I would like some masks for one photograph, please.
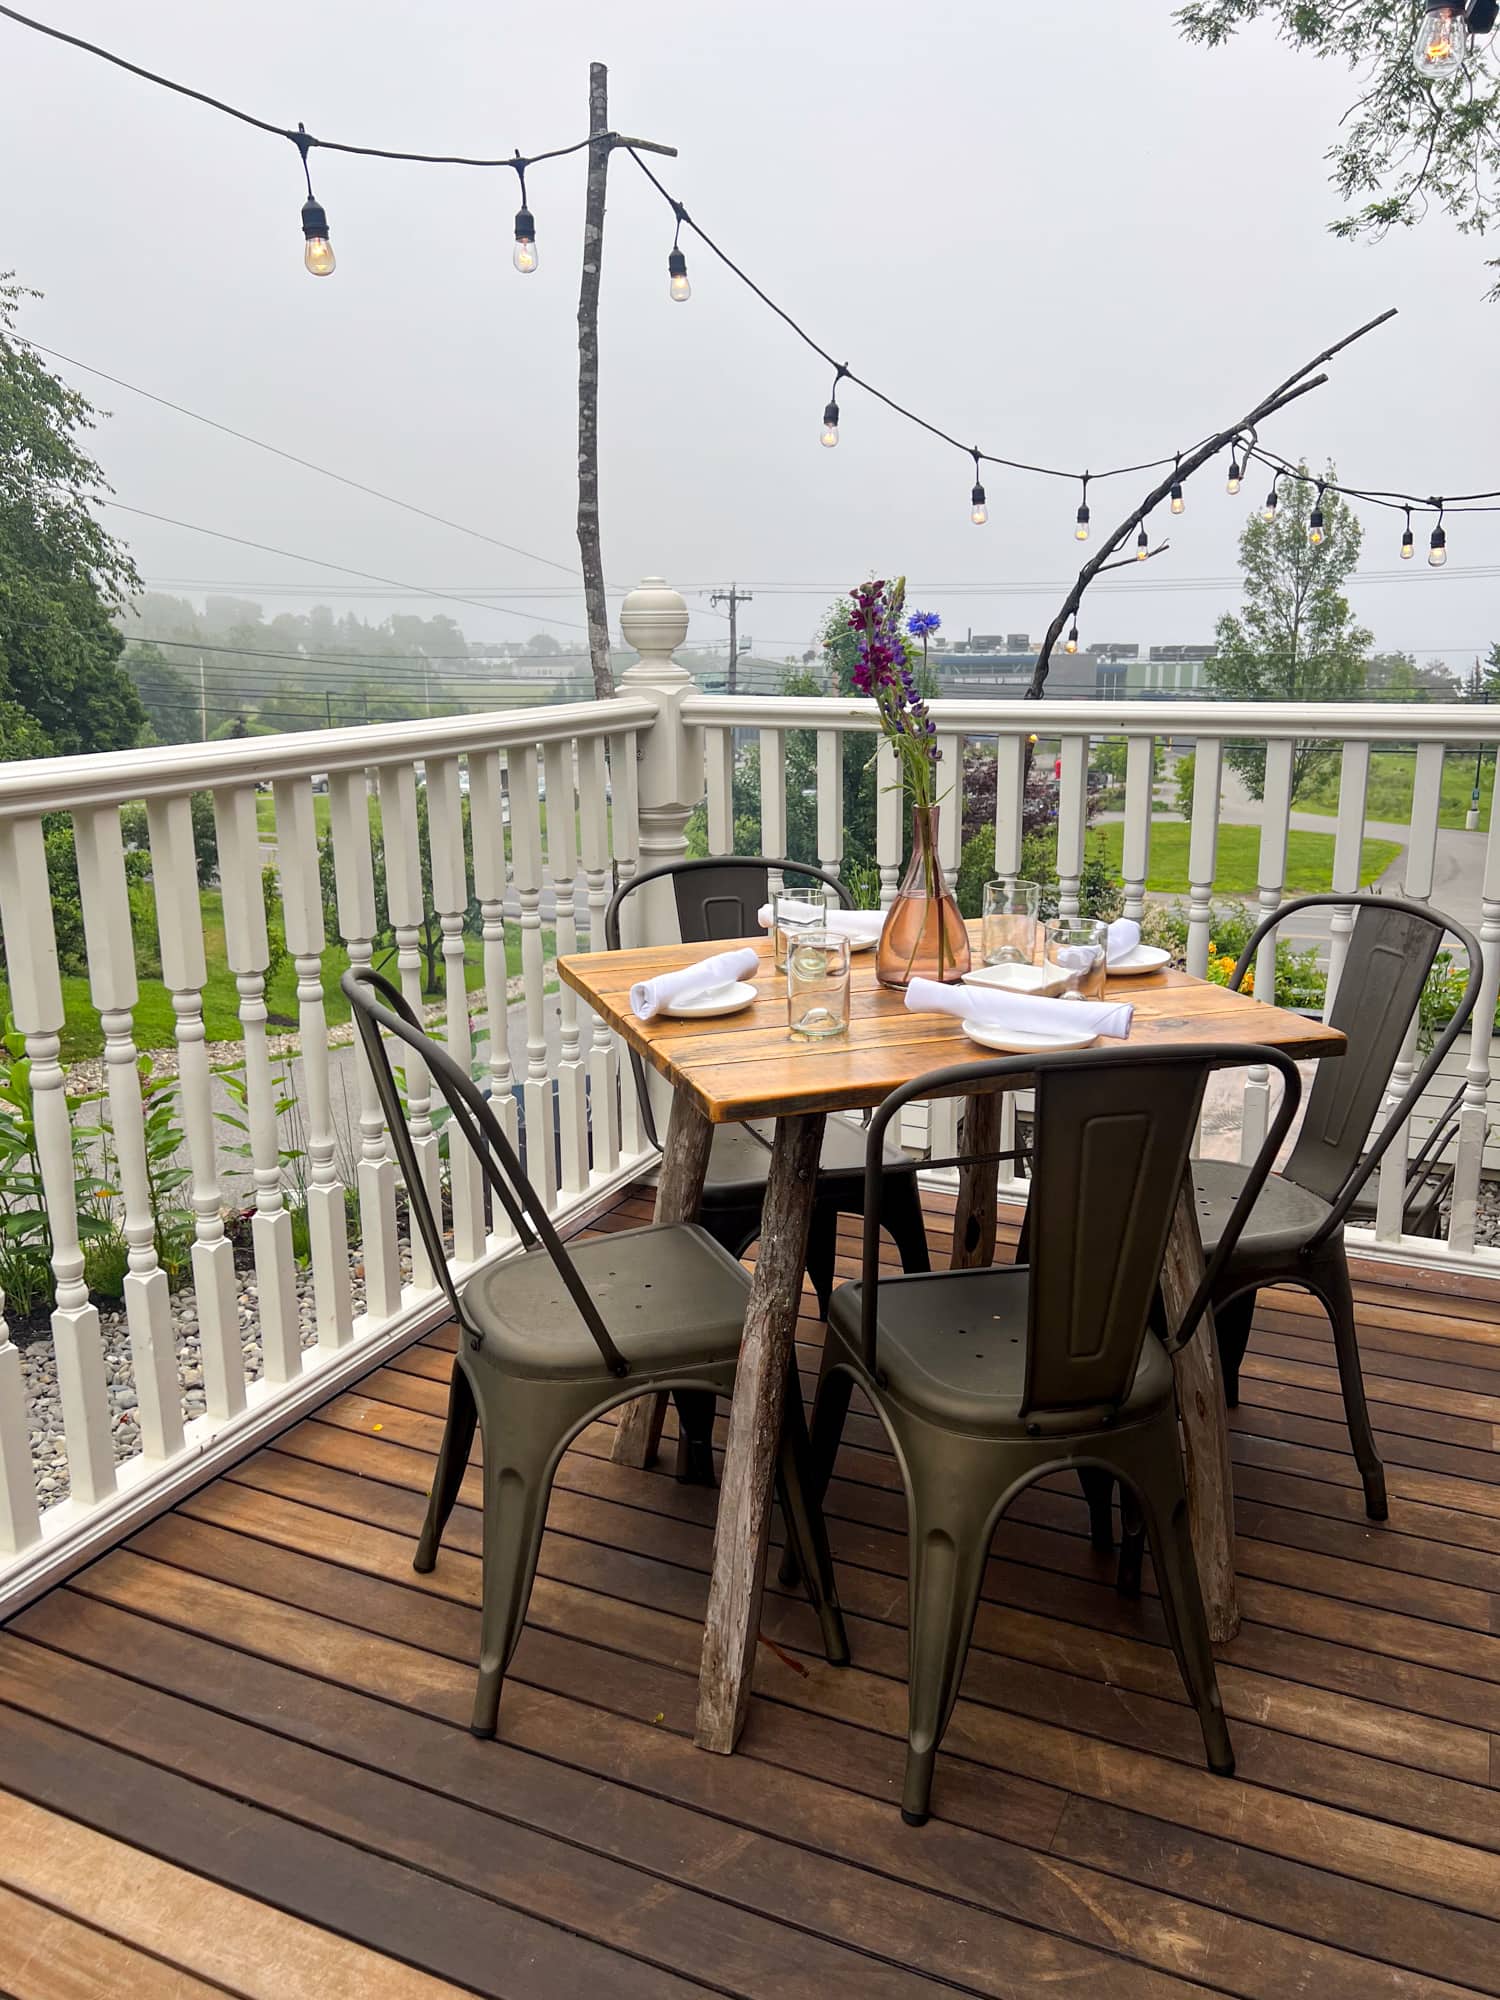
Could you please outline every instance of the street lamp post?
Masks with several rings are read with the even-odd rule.
[[[1482,743],[1478,748],[1470,803],[1465,820],[1465,830],[1473,832],[1479,830],[1481,786],[1485,747]],[[1489,698],[1489,687],[1487,682],[1480,692],[1479,699],[1487,705]]]

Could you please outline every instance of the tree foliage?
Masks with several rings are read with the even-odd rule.
[[[1362,536],[1358,517],[1332,489],[1319,496],[1312,485],[1292,480],[1282,484],[1280,506],[1273,522],[1253,513],[1239,540],[1245,605],[1241,615],[1225,614],[1217,623],[1215,657],[1205,665],[1206,680],[1222,698],[1241,701],[1326,702],[1355,700],[1363,694],[1371,634],[1355,624],[1343,587],[1357,563]],[[1262,796],[1265,765],[1264,744],[1227,744],[1225,754],[1254,799]],[[1338,754],[1338,744],[1299,740],[1294,749],[1292,795],[1294,800],[1315,769]],[[1313,545],[1309,521],[1319,498],[1324,519],[1323,541]]]
[[[1249,22],[1268,20],[1282,40],[1319,58],[1341,62],[1359,75],[1358,96],[1342,121],[1327,157],[1340,200],[1353,206],[1329,226],[1340,238],[1379,238],[1393,227],[1414,227],[1435,204],[1465,233],[1483,234],[1495,218],[1500,197],[1500,72],[1471,58],[1467,70],[1440,81],[1418,76],[1411,55],[1424,8],[1407,0],[1188,0],[1175,17],[1188,40],[1219,47]],[[1500,298],[1500,279],[1487,296]],[[1500,259],[1490,259],[1486,268],[1500,270]]]
[[[168,663],[157,646],[148,643],[130,645],[120,662],[133,683],[154,736],[160,743],[177,743],[198,740],[203,723],[199,695],[186,678]]]

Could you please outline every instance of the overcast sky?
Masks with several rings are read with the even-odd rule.
[[[1401,316],[1333,365],[1333,381],[1267,427],[1266,442],[1364,484],[1429,492],[1500,486],[1500,415],[1489,393],[1500,309],[1484,305],[1483,245],[1437,218],[1378,247],[1334,242],[1323,159],[1352,80],[1253,31],[1217,53],[1183,46],[1165,0],[1062,6],[1017,0],[716,0],[578,0],[523,9],[482,0],[263,0],[253,9],[179,0],[34,0],[44,18],[270,119],[358,143],[446,152],[538,152],[584,135],[590,58],[609,63],[613,125],[678,147],[662,177],[708,231],[827,348],[955,434],[1010,456],[1080,467],[1158,456],[1228,422],[1302,361],[1388,304]],[[580,157],[539,166],[529,178],[541,269],[524,280],[512,270],[513,175],[313,155],[339,269],[316,281],[301,266],[301,174],[293,148],[1,20],[7,112],[0,134],[9,223],[2,261],[43,292],[24,330],[63,353],[569,568],[574,564],[576,313],[584,168]],[[737,578],[756,592],[742,622],[760,655],[801,651],[830,595],[872,571],[901,571],[949,632],[1043,630],[1074,567],[1076,487],[988,470],[989,525],[968,523],[969,461],[846,387],[839,449],[817,444],[830,371],[689,238],[691,302],[667,300],[670,215],[629,158],[612,164],[602,318],[602,471],[605,572],[615,587],[657,572],[687,591],[702,642],[724,634],[698,593]],[[518,609],[519,617],[435,597],[474,637],[583,634],[577,588],[562,571],[366,499],[65,367],[110,414],[96,445],[121,502],[294,552],[280,557],[123,514],[114,517],[151,585],[201,597],[205,585],[386,615],[396,598],[359,591],[313,558]],[[1452,522],[1447,570],[1397,563],[1401,517],[1371,513],[1354,604],[1382,645],[1463,659],[1499,636],[1500,514]],[[1193,482],[1168,555],[1089,597],[1084,640],[1199,642],[1232,597],[1236,535],[1263,479],[1230,501],[1219,465]],[[1096,526],[1129,510],[1134,481],[1092,492]]]

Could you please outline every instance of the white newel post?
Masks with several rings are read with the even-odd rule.
[[[624,599],[620,616],[622,635],[640,657],[621,677],[621,691],[646,700],[657,710],[653,725],[641,733],[638,769],[639,873],[685,857],[687,820],[704,795],[704,758],[701,728],[683,723],[682,703],[696,689],[692,677],[671,655],[687,636],[688,614],[684,598],[661,578],[647,578]],[[647,885],[634,900],[641,905],[639,943],[675,942],[680,936],[672,888],[666,881]]]

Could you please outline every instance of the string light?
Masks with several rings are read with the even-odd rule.
[[[1089,479],[1090,475],[1086,471],[1082,476],[1082,498],[1076,516],[1075,539],[1081,543],[1089,539],[1090,512],[1087,499]]]
[[[836,370],[829,400],[825,407],[820,435],[820,443],[827,448],[835,448],[839,441],[839,408],[837,400],[838,384],[848,370],[840,365]]]
[[[1413,52],[1413,62],[1418,75],[1425,80],[1441,80],[1454,75],[1462,69],[1469,51],[1470,37],[1463,7],[1454,0],[1444,0],[1443,4],[1430,6],[1423,19]]]
[[[1079,641],[1078,628],[1076,622],[1070,627],[1064,650],[1069,654],[1076,654],[1079,649]]]
[[[680,230],[683,221],[688,219],[685,210],[680,203],[673,202],[677,220],[672,248],[669,254],[669,298],[675,302],[685,302],[691,297],[691,288],[687,274],[687,259],[679,244]]]
[[[1414,538],[1411,523],[1411,510],[1409,506],[1405,508],[1405,526],[1400,549],[1401,560],[1408,561],[1412,559],[1414,552]]]
[[[977,447],[971,448],[975,469],[975,481],[971,495],[971,522],[975,525],[984,525],[988,519],[985,490],[979,478],[981,454]]]
[[[1142,525],[1137,536],[1136,551],[1136,561],[1143,562],[1147,560],[1149,551],[1149,539],[1144,525]]]
[[[1318,481],[1316,501],[1309,518],[1308,539],[1313,547],[1321,546],[1325,538],[1324,517],[1322,507],[1322,501],[1325,488],[1323,482]]]
[[[1277,516],[1279,501],[1279,483],[1280,475],[1277,474],[1268,493],[1263,509],[1263,519],[1268,523],[1274,522]]]
[[[1181,515],[1185,510],[1185,503],[1181,479],[1174,478],[1170,488],[1170,511],[1175,515]],[[1174,467],[1180,463],[1180,454],[1174,457]]]
[[[304,264],[309,273],[316,276],[330,275],[336,269],[336,259],[330,242],[326,212],[314,196],[308,161],[309,148],[316,143],[299,123],[295,140],[302,162],[308,195],[301,209],[301,224],[305,241]]]
[[[1232,497],[1239,493],[1242,479],[1242,469],[1238,456],[1238,446],[1232,453],[1225,491]]]
[[[525,176],[527,163],[518,153],[512,163],[518,179],[520,199],[520,206],[516,214],[514,228],[515,242],[512,261],[516,270],[523,275],[533,274],[538,269],[539,259],[535,238],[535,223],[527,202]]]
[[[1447,560],[1446,536],[1443,524],[1444,508],[1440,499],[1436,504],[1438,508],[1438,520],[1431,533],[1428,560],[1430,566],[1436,568],[1444,566]]]

